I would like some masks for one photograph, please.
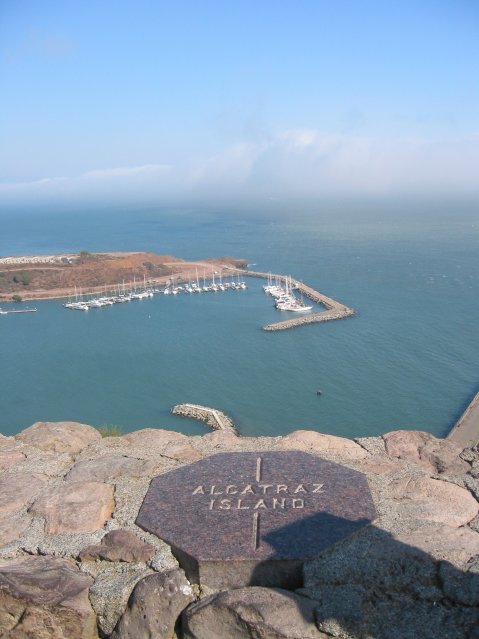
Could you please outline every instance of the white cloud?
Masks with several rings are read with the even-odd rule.
[[[63,200],[93,201],[171,202],[186,202],[244,197],[265,200],[273,198],[316,198],[324,196],[360,195],[379,196],[412,195],[479,195],[479,136],[441,141],[432,141],[415,138],[385,138],[326,134],[316,130],[296,129],[283,132],[264,141],[234,145],[215,156],[175,165],[153,164],[131,167],[120,167],[89,171],[80,176],[49,178],[26,183],[0,185],[0,200],[8,202]]]

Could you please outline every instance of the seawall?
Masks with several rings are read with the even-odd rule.
[[[479,441],[479,391],[472,400],[460,418],[451,430],[447,438],[465,446],[470,446],[477,445]]]

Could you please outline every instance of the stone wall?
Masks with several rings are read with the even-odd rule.
[[[479,452],[419,431],[400,431],[354,441],[311,431],[298,431],[284,437],[245,438],[219,431],[192,437],[165,430],[147,429],[119,437],[102,438],[91,426],[67,422],[34,424],[15,437],[0,437],[0,635],[1,639],[154,638],[225,639],[260,637],[264,639],[367,638],[477,639],[479,635]],[[302,450],[366,473],[378,513],[377,521],[304,565],[304,586],[294,592],[271,588],[252,587],[220,592],[205,592],[188,583],[168,545],[135,525],[134,521],[152,477],[222,451]]]

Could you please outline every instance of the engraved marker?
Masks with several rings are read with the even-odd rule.
[[[260,514],[257,512],[253,514],[253,528],[252,535],[253,549],[256,550],[259,548],[260,520]]]
[[[262,467],[262,458],[260,457],[258,457],[256,463],[256,480],[257,482],[261,481]]]

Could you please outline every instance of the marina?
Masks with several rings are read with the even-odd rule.
[[[139,300],[151,298],[155,295],[168,295],[211,293],[246,290],[247,286],[243,279],[238,274],[236,279],[232,276],[224,281],[220,272],[218,281],[215,280],[215,271],[207,280],[205,272],[202,284],[196,272],[196,279],[185,282],[173,279],[168,280],[164,286],[160,288],[145,279],[141,287],[137,285],[135,280],[127,286],[124,281],[113,290],[107,291],[102,295],[97,293],[85,295],[75,289],[72,300],[62,305],[67,309],[85,311],[93,308],[97,308]]]

